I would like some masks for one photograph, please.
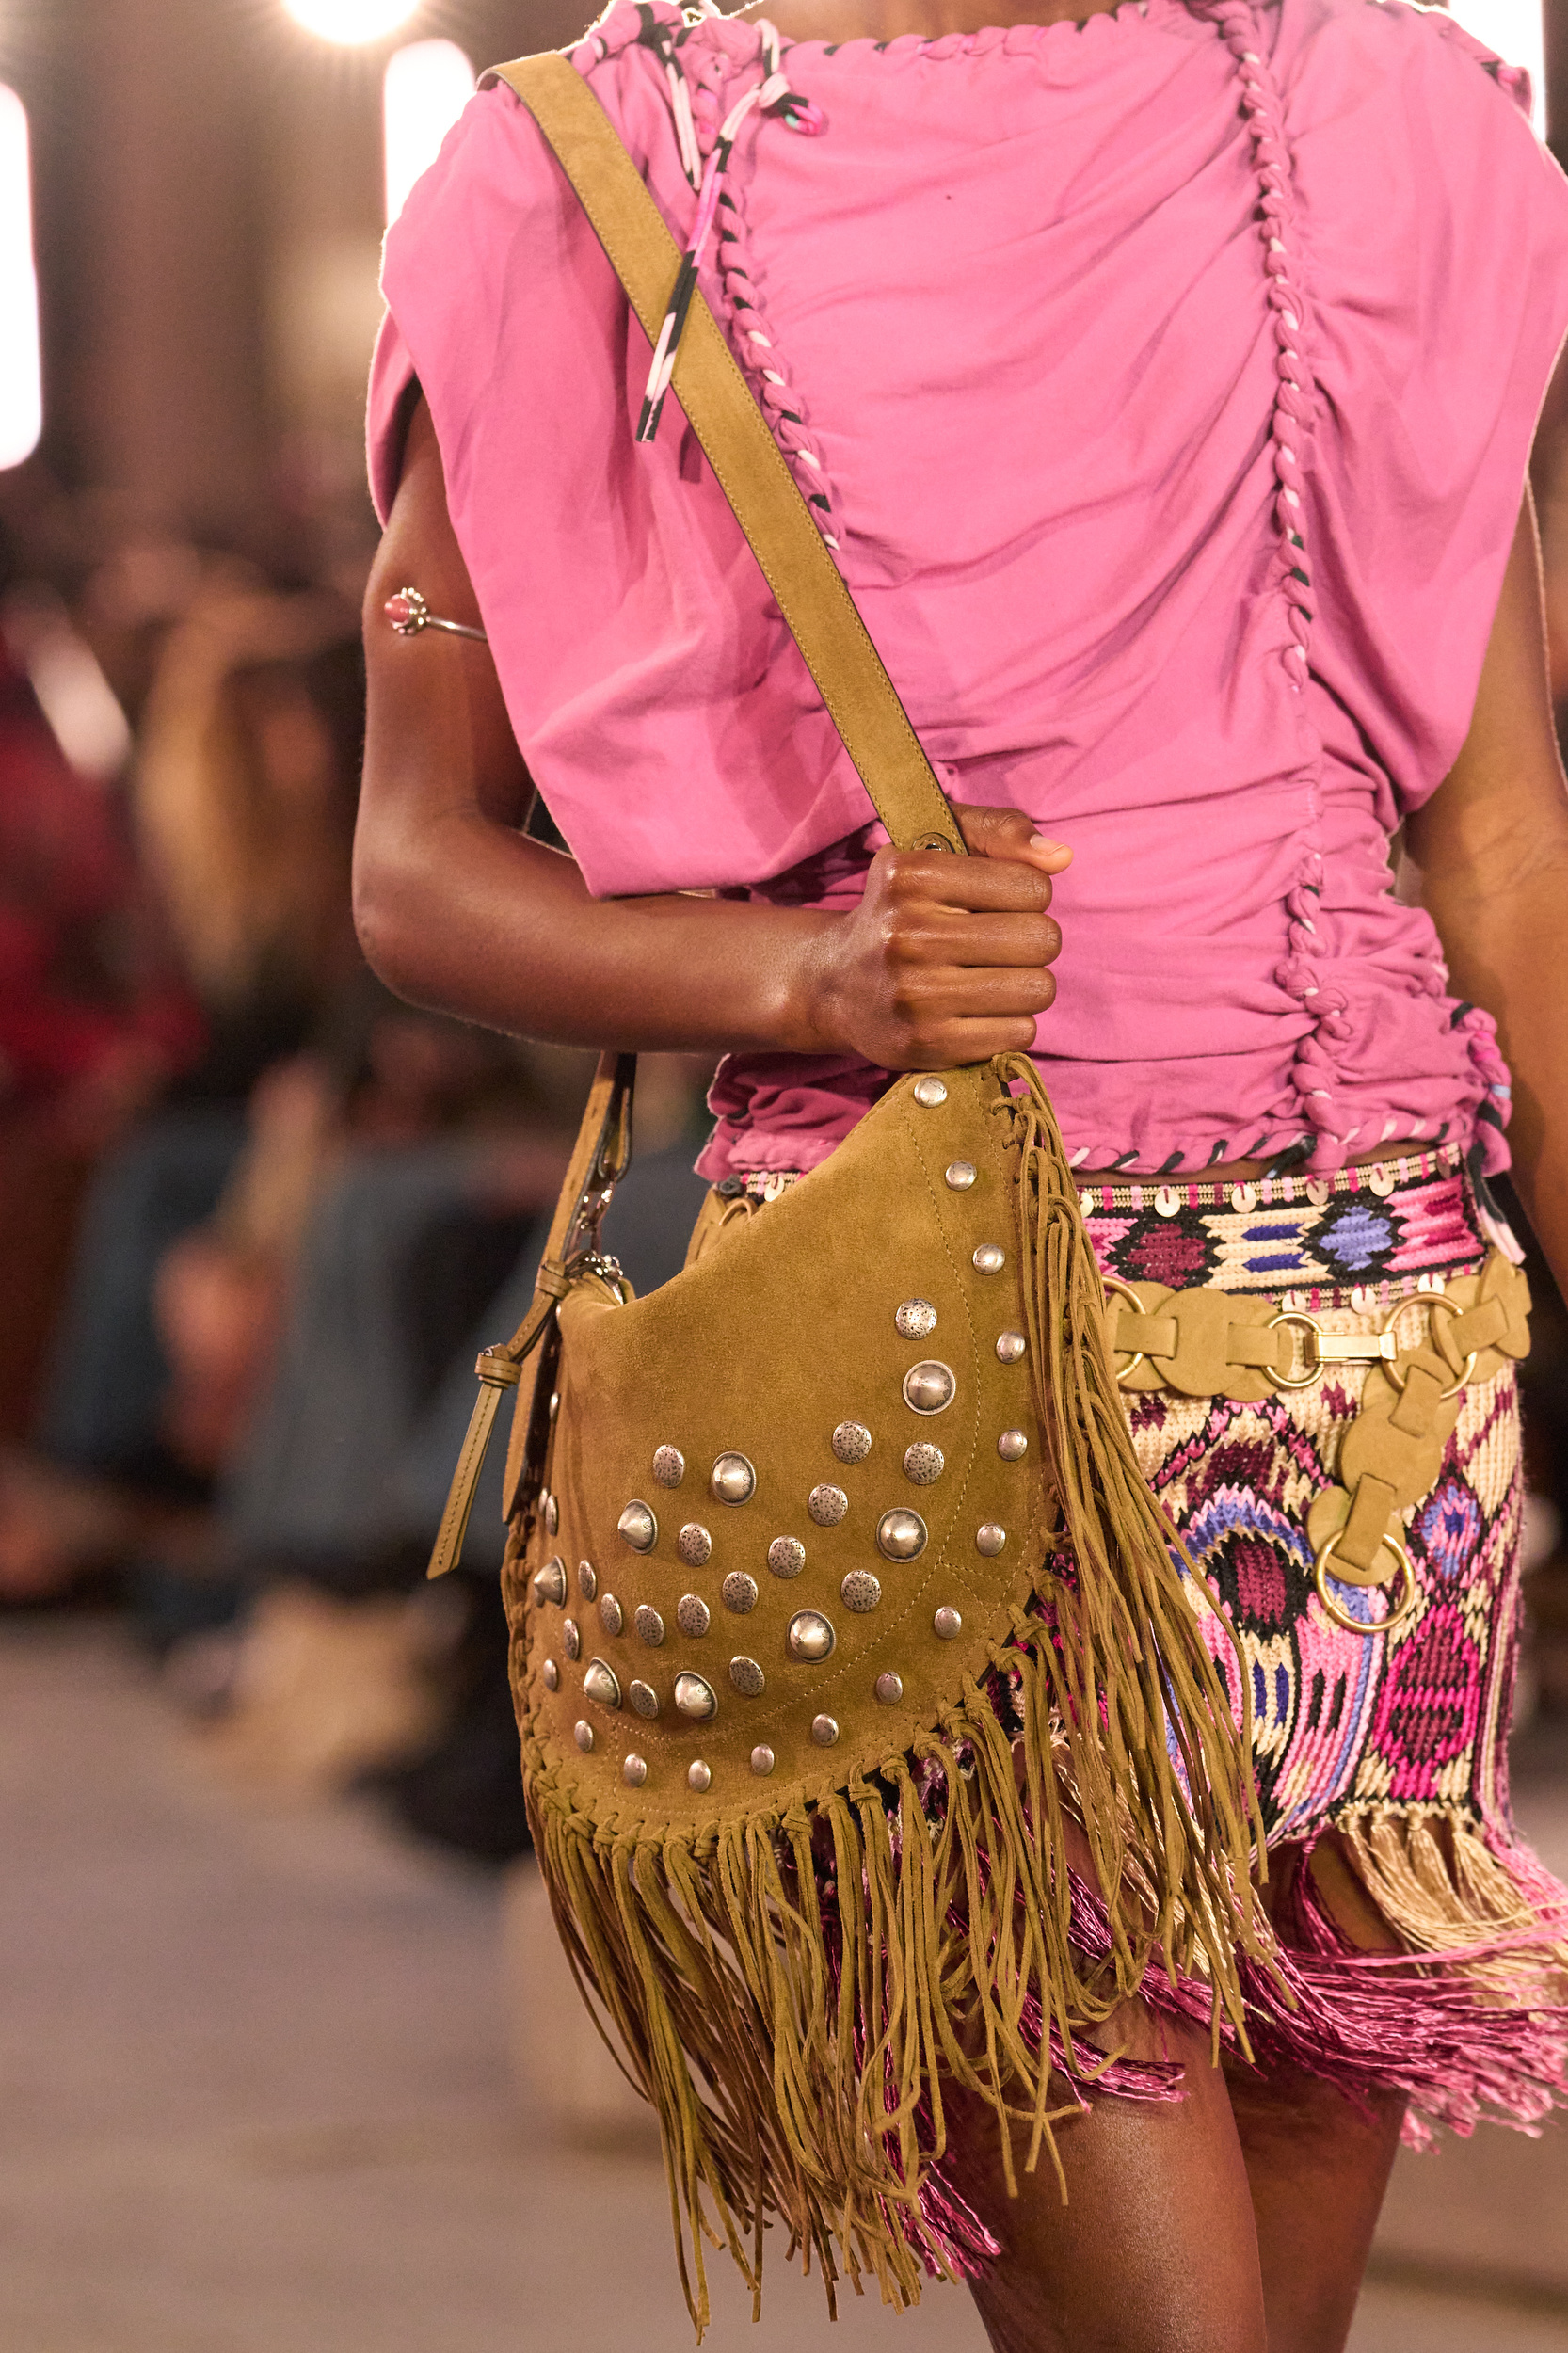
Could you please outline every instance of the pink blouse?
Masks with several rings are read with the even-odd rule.
[[[1085,22],[931,40],[785,45],[783,74],[821,120],[814,131],[756,107],[740,127],[700,280],[786,448],[921,738],[956,801],[1020,805],[1076,853],[1056,891],[1065,944],[1036,1050],[1076,1162],[1168,1171],[1308,1143],[1320,1172],[1394,1138],[1483,1140],[1500,1167],[1508,1086],[1488,1016],[1453,1002],[1432,923],[1392,897],[1388,837],[1443,779],[1464,738],[1544,390],[1568,319],[1568,186],[1515,104],[1521,84],[1442,13],[1390,0],[1148,0]],[[410,382],[429,399],[454,517],[523,756],[595,892],[625,895],[708,886],[776,903],[845,906],[883,836],[725,502],[672,397],[653,443],[633,442],[650,355],[578,204],[525,111],[503,86],[475,98],[390,233],[371,403],[372,478],[383,515],[393,492]],[[767,69],[757,24],[617,0],[575,55],[683,243],[715,133]],[[737,1054],[720,1069],[704,1173],[815,1165],[873,1098],[887,1075],[854,1061]]]

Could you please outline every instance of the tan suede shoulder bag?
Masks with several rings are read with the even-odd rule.
[[[1104,1341],[1104,1295],[1048,1099],[1028,1057],[897,1080],[826,1162],[753,1215],[737,1214],[678,1278],[640,1300],[599,1250],[598,1223],[631,1154],[632,1056],[601,1062],[526,1322],[477,1363],[482,1387],[431,1570],[455,1562],[498,1399],[516,1385],[504,1578],[530,1820],[570,1961],[663,2126],[689,2300],[703,2320],[702,2235],[716,2232],[756,2280],[767,2211],[834,2276],[869,2267],[896,2302],[919,2293],[919,2263],[899,2223],[942,2145],[942,2082],[957,2079],[1048,2134],[1040,2016],[1066,2043],[1136,1988],[1157,1943],[1169,1967],[1204,1976],[1240,2029],[1237,1955],[1267,1943],[1248,1894],[1255,1820],[1240,1744],[1159,1509],[1140,1475]],[[878,812],[894,842],[965,852],[961,832],[811,516],[714,319],[695,296],[672,383]],[[680,259],[646,186],[581,75],[553,54],[502,68],[574,186],[651,343]],[[1096,1966],[1072,1944],[1064,1822],[1080,1823],[1111,1922],[1111,1958]]]

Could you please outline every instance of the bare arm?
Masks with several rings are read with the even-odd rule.
[[[1555,737],[1549,700],[1541,570],[1532,505],[1527,493],[1485,658],[1469,733],[1453,771],[1407,829],[1406,857],[1440,935],[1456,993],[1494,1014],[1515,1085],[1511,1140],[1517,1191],[1560,1286],[1568,1293],[1568,792]]]
[[[974,857],[885,851],[873,861],[861,908],[847,916],[674,896],[596,902],[574,863],[521,834],[530,790],[487,647],[447,635],[396,636],[381,615],[385,599],[406,584],[419,586],[434,613],[477,624],[478,608],[448,517],[439,450],[423,402],[413,417],[403,477],[366,596],[369,727],[355,862],[355,917],[367,958],[388,984],[411,1000],[505,1032],[617,1049],[753,1048],[856,1053],[891,1069],[937,1067],[1033,1044],[1036,1016],[1051,1002],[1060,934],[1048,912],[1051,875],[1068,863],[1068,851],[1040,839],[1021,811],[968,810],[963,821]]]

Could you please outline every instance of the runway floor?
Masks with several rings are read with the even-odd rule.
[[[0,2353],[555,2353],[628,2344],[642,2353],[686,2353],[693,2340],[670,2265],[663,2173],[646,2147],[584,2148],[531,2115],[507,2062],[514,2029],[502,1973],[502,1897],[495,1879],[401,1842],[366,1805],[287,1808],[239,1797],[196,1765],[145,1667],[111,1623],[12,1623],[0,1635]],[[1400,2164],[1353,2341],[1354,2353],[1541,2353],[1568,2346],[1568,2130],[1533,2142],[1501,2132]],[[984,2353],[979,2326],[961,2292],[938,2289],[907,2319],[853,2300],[834,2336],[819,2291],[777,2265],[760,2328],[729,2292],[707,2343],[716,2352]],[[1568,1773],[1530,1779],[1519,1810],[1558,1870],[1568,1870]]]

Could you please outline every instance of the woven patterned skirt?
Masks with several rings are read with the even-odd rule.
[[[1371,1362],[1328,1360],[1302,1386],[1271,1388],[1256,1401],[1186,1394],[1152,1370],[1124,1393],[1139,1464],[1186,1547],[1188,1589],[1242,1728],[1248,1718],[1278,1945],[1267,1961],[1240,1960],[1248,2053],[1228,2023],[1221,2035],[1228,2055],[1268,2072],[1303,2071],[1357,2100],[1390,2094],[1405,2103],[1405,2138],[1421,2146],[1441,2124],[1466,2135],[1484,2118],[1529,2128],[1568,2099],[1568,1895],[1519,1838],[1509,1811],[1507,1745],[1518,1635],[1522,1482],[1518,1387],[1513,1363],[1494,1348],[1485,1371],[1445,1392],[1459,1402],[1432,1485],[1396,1515],[1408,1591],[1342,1580],[1320,1566],[1324,1491],[1338,1489],[1346,1439],[1359,1421]],[[1451,1149],[1320,1178],[1285,1177],[1237,1187],[1188,1181],[1085,1189],[1081,1206],[1106,1284],[1250,1295],[1241,1321],[1267,1325],[1266,1303],[1329,1336],[1373,1336],[1400,1301],[1438,1293],[1520,1252]],[[895,2225],[932,2272],[972,2275],[1001,2250],[935,2163]],[[1180,2066],[1119,2058],[1083,2081],[1050,2030],[1053,2096],[1164,2101],[1183,2096]],[[1210,2025],[1210,1988],[1171,1977],[1154,1963],[1141,1987],[1149,2007]],[[759,1209],[794,1180],[776,1173],[726,1183],[711,1200],[714,1222]],[[1075,1874],[1071,1937],[1091,1962],[1110,1950],[1103,1907]],[[927,1758],[911,1771],[935,1833],[948,1808],[942,1767]],[[1000,1668],[988,1678],[992,1705],[1016,1739],[1021,1680]],[[824,1936],[834,1935],[834,1856],[818,1853]],[[1343,1919],[1347,1865],[1379,1915]],[[1037,1611],[1075,1564],[1060,1555],[1047,1562]],[[1035,2003],[1022,2021],[1039,2051],[1048,2034]]]
[[[1361,1634],[1334,1624],[1314,1589],[1314,1548],[1304,1527],[1314,1497],[1335,1482],[1341,1445],[1358,1409],[1367,1366],[1332,1365],[1313,1385],[1247,1404],[1150,1389],[1128,1400],[1140,1464],[1239,1641],[1251,1685],[1254,1760],[1270,1848],[1310,1843],[1331,1828],[1409,1961],[1366,1955],[1335,1924],[1309,1871],[1299,1872],[1286,1933],[1300,1980],[1293,2010],[1260,1990],[1252,2040],[1260,2063],[1285,2058],[1346,2086],[1403,2093],[1416,2140],[1435,2121],[1467,2132],[1482,2114],[1529,2125],[1568,2093],[1568,1896],[1519,1840],[1509,1811],[1506,1749],[1518,1635],[1521,1458],[1517,1381],[1512,1366],[1464,1391],[1435,1484],[1403,1513],[1415,1603],[1392,1634]],[[1347,1171],[1339,1183],[1248,1188],[1219,1205],[1101,1191],[1084,1201],[1096,1255],[1111,1276],[1264,1294],[1315,1315],[1326,1330],[1363,1328],[1400,1297],[1475,1272],[1493,1246],[1517,1251],[1462,1171],[1430,1155],[1380,1193]],[[1373,1618],[1384,1608],[1361,1588],[1329,1586],[1344,1616]],[[1234,1652],[1217,1625],[1211,1646],[1234,1674]]]
[[[1568,1895],[1520,1840],[1509,1811],[1506,1749],[1518,1637],[1522,1482],[1518,1386],[1512,1366],[1465,1390],[1435,1483],[1402,1517],[1415,1598],[1391,1634],[1337,1625],[1320,1599],[1306,1519],[1317,1496],[1333,1486],[1369,1368],[1337,1363],[1309,1385],[1248,1403],[1155,1387],[1127,1396],[1137,1453],[1202,1582],[1192,1594],[1243,1721],[1233,1628],[1250,1685],[1253,1756],[1273,1876],[1288,1892],[1274,1910],[1282,1948],[1273,1971],[1244,1962],[1251,2053],[1260,2070],[1301,2069],[1356,2098],[1393,2093],[1406,2104],[1405,2139],[1422,2146],[1439,2124],[1467,2135],[1483,2117],[1528,2128],[1568,2097]],[[1478,1272],[1492,1250],[1518,1251],[1455,1160],[1432,1153],[1396,1164],[1375,1192],[1361,1174],[1247,1188],[1118,1186],[1083,1194],[1090,1235],[1107,1278],[1257,1294],[1314,1317],[1325,1332],[1365,1331],[1398,1300]],[[909,2227],[932,2269],[972,2273],[1000,2250],[943,2181],[938,2164]],[[1311,1866],[1312,1848],[1328,1832],[1377,1909],[1392,1950],[1369,1950],[1340,1925]],[[1122,2061],[1096,2074],[1088,2097],[1180,2098],[1180,2069]],[[1209,1990],[1151,1970],[1143,1988],[1149,2004],[1208,2025]],[[1341,1617],[1373,1624],[1388,1606],[1384,1593],[1328,1580]],[[1104,1951],[1102,1915],[1091,1889],[1077,1888],[1074,1932],[1087,1954]],[[935,1822],[945,1805],[939,1775],[927,1768],[926,1806]],[[999,1675],[992,1696],[1004,1723],[1014,1697]],[[1052,2045],[1059,2083],[1072,2085],[1065,2054]]]

